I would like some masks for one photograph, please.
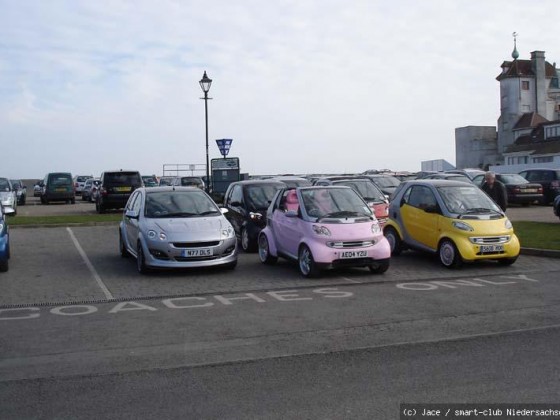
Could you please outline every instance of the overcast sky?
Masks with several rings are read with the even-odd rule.
[[[51,170],[98,176],[103,170],[125,168],[161,175],[164,164],[203,164],[205,160],[204,102],[199,82],[205,70],[213,81],[208,100],[210,159],[221,157],[214,139],[233,138],[230,156],[240,158],[242,172],[255,174],[360,172],[368,169],[419,170],[422,160],[443,159],[455,164],[454,128],[470,125],[495,125],[499,111],[499,85],[496,80],[502,61],[511,59],[514,31],[518,32],[518,50],[522,59],[530,59],[530,51],[543,50],[549,62],[560,61],[560,45],[557,28],[560,15],[560,0],[491,0],[336,0],[217,1],[163,0],[105,1],[59,0],[0,0],[0,176],[15,178],[39,178]]]

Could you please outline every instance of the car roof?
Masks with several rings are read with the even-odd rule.
[[[271,179],[261,179],[259,180],[246,180],[233,182],[231,185],[235,184],[236,185],[278,185],[284,188],[285,184],[280,181],[275,180]]]
[[[413,185],[422,185],[439,187],[444,186],[466,186],[478,188],[473,184],[462,181],[458,181],[447,179],[427,179],[421,178],[423,179],[418,179],[403,181],[402,184],[406,186]]]
[[[146,191],[147,194],[152,194],[162,192],[177,191],[181,192],[182,191],[195,191],[199,192],[203,191],[201,189],[196,187],[178,186],[172,187],[174,186],[164,186],[155,188],[154,187],[148,188],[144,187],[136,189],[138,190],[142,190]]]

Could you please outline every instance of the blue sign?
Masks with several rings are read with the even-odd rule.
[[[228,155],[233,139],[217,139],[216,142],[220,151],[221,155],[225,158]]]

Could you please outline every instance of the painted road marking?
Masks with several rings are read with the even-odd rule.
[[[456,280],[448,280],[444,281],[438,280],[423,282],[419,282],[399,283],[395,285],[398,288],[406,290],[421,291],[431,291],[444,288],[449,289],[457,289],[461,287],[477,287],[498,286],[517,284],[521,280],[531,282],[538,282],[538,280],[532,279],[523,274],[511,276],[500,276],[498,277],[507,281],[488,280],[477,278],[473,278],[469,280],[460,279]],[[516,281],[510,281],[512,280],[518,280]]]
[[[75,246],[85,263],[98,285],[104,294],[106,299],[113,300],[114,298],[112,294],[108,289],[97,272],[79,243],[72,230],[67,226],[67,230]]]

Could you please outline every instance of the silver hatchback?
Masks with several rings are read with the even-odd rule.
[[[138,271],[143,274],[151,268],[168,268],[222,266],[233,269],[237,263],[237,240],[233,228],[223,214],[226,209],[220,209],[208,195],[199,188],[189,187],[162,187],[160,188],[140,188],[134,191],[127,203],[119,229],[119,243],[121,255],[125,257],[131,255],[136,258]]]

